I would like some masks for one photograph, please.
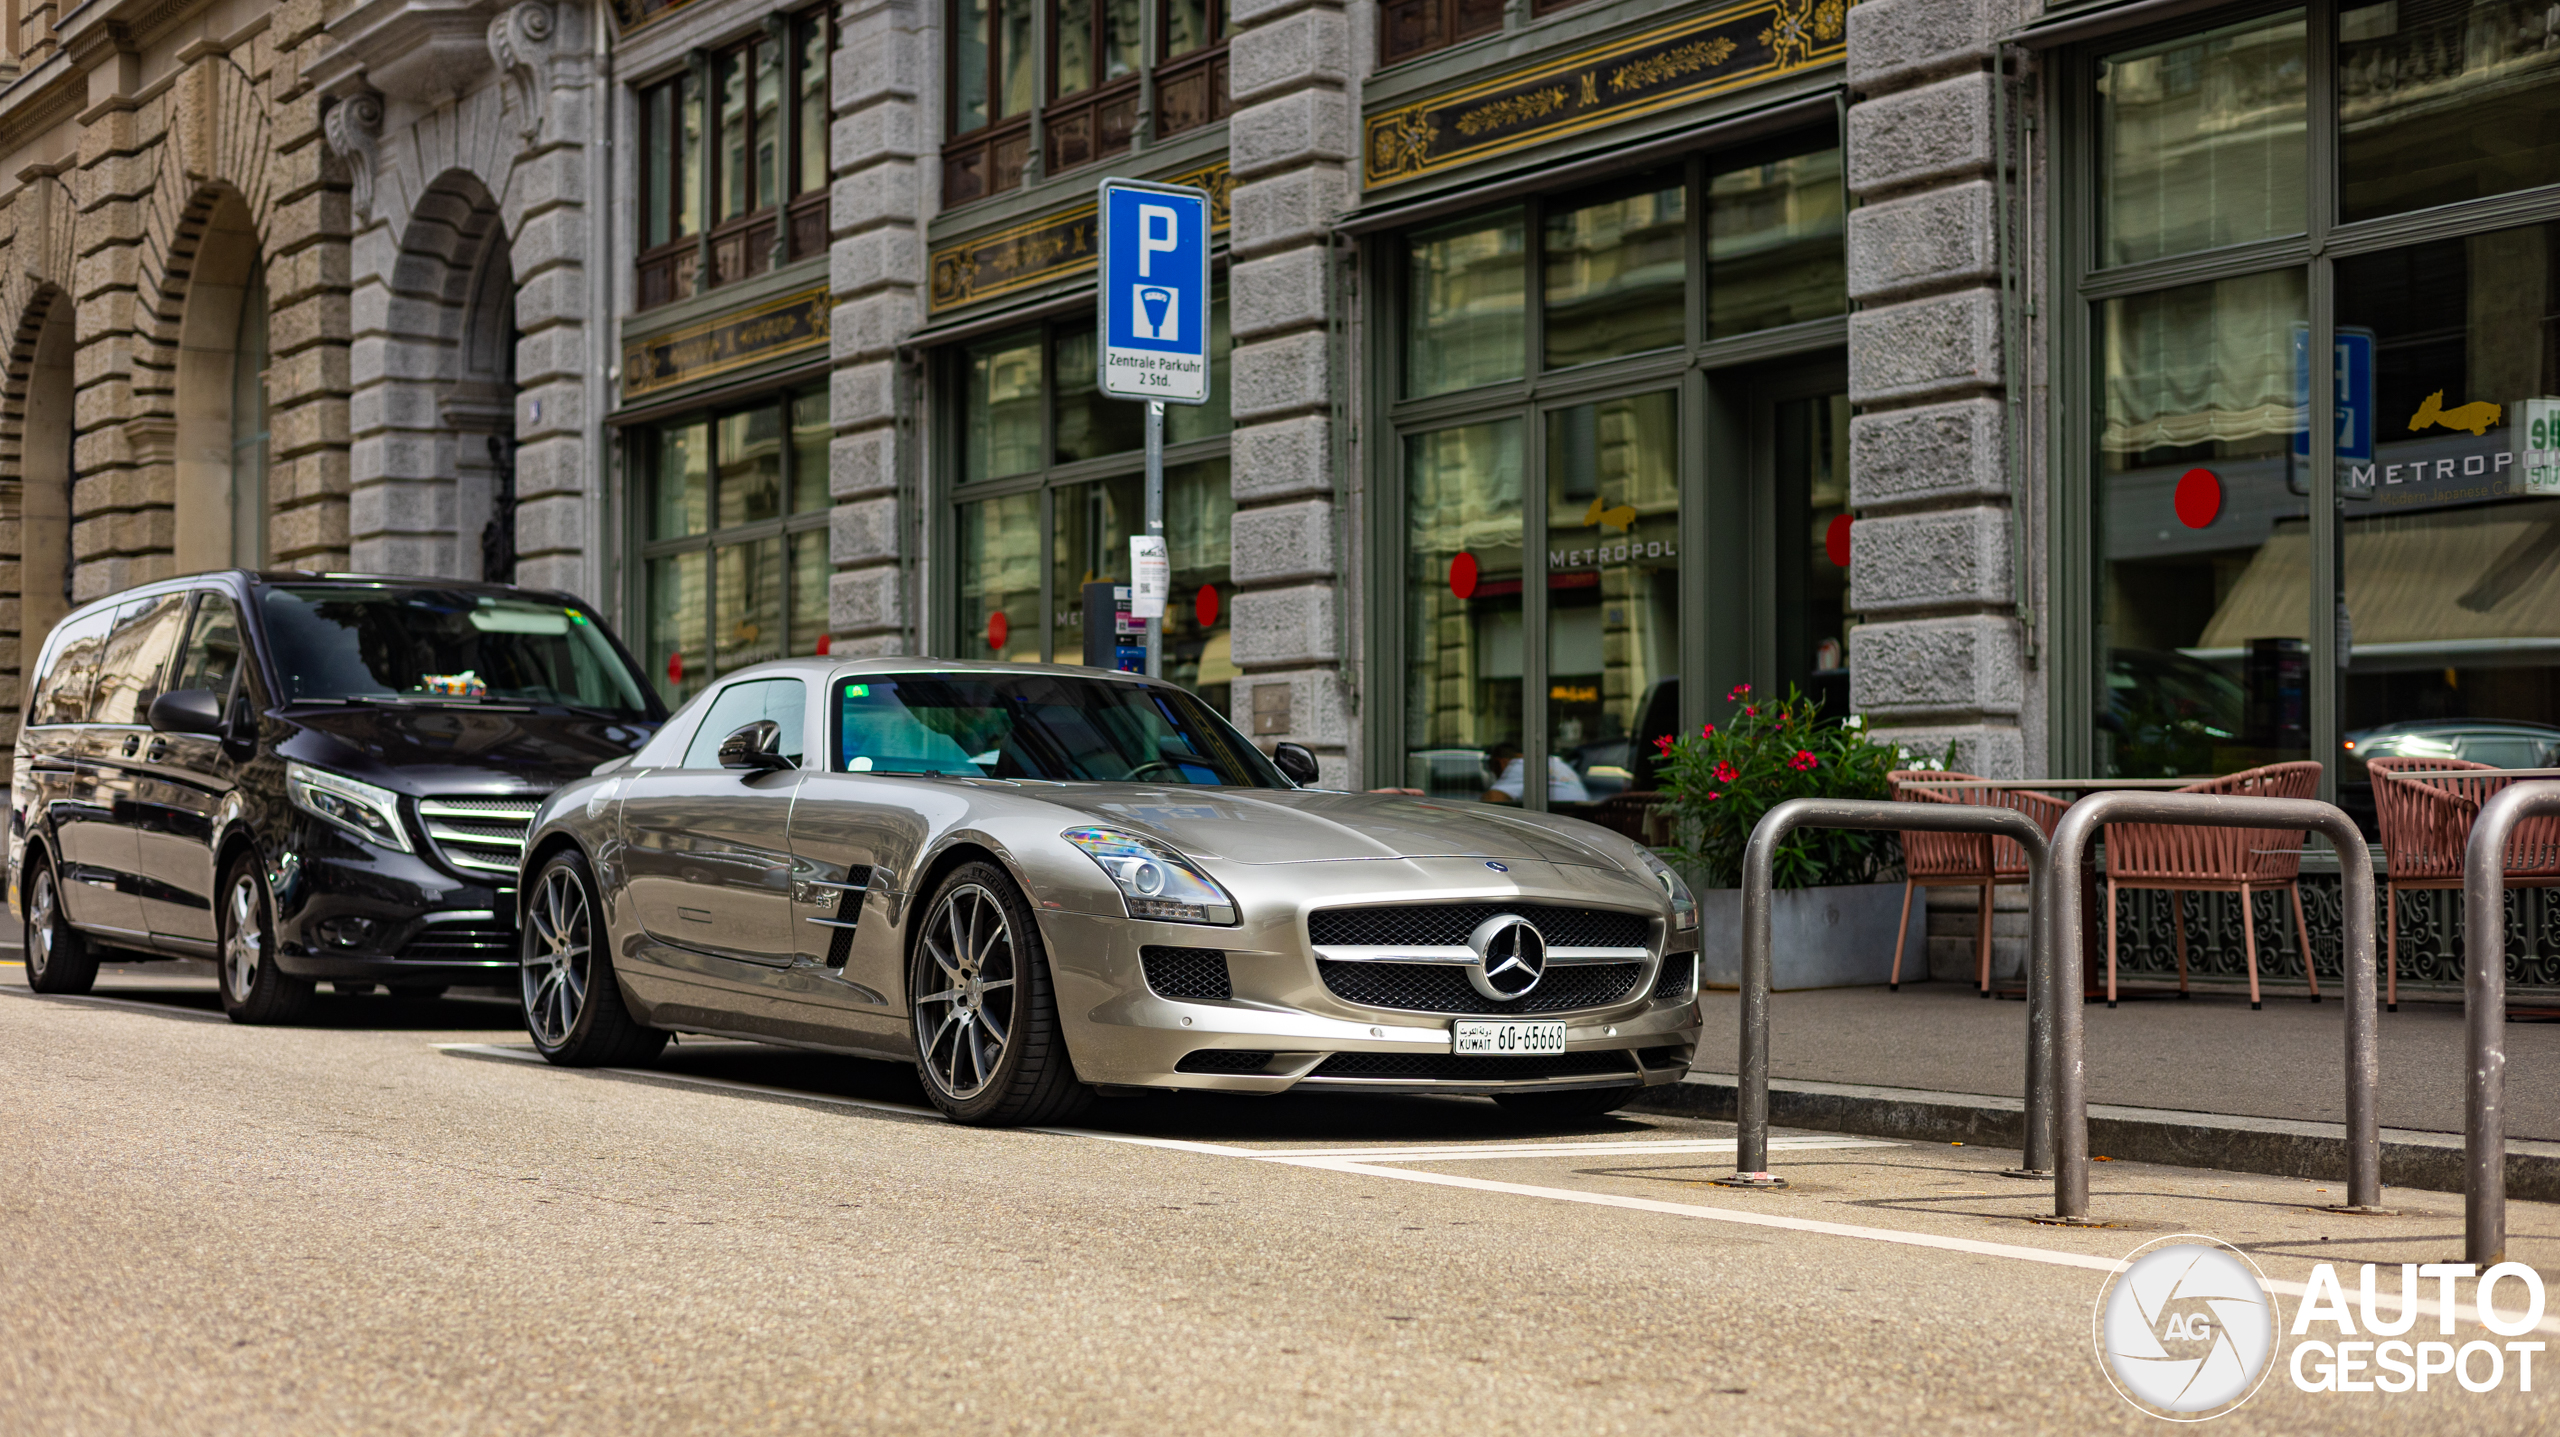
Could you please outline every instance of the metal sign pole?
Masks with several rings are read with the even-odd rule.
[[[2560,814],[2560,782],[2523,782],[2505,787],[2480,804],[2467,842],[2464,861],[2465,1021],[2467,1047],[2465,1260],[2484,1269],[2505,1260],[2504,1081],[2507,1055],[2504,1040],[2506,963],[2505,862],[2516,827],[2528,818]]]
[[[1163,401],[1149,400],[1146,405],[1145,448],[1145,519],[1148,536],[1161,540],[1165,535],[1163,454],[1166,410]],[[1163,677],[1164,617],[1160,614],[1146,619],[1145,672],[1149,678]]]

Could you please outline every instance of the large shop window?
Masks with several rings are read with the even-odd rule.
[[[830,26],[822,9],[776,23],[754,38],[714,51],[703,65],[638,91],[637,120],[640,136],[638,308],[652,308],[825,250],[827,221]]]
[[[679,704],[721,674],[771,658],[827,652],[829,560],[827,522],[830,425],[826,394],[820,390],[648,428],[633,436],[645,497],[642,521],[646,630],[644,662],[669,706]]]
[[[1128,540],[1144,533],[1144,405],[1099,394],[1093,325],[1088,321],[1031,328],[961,347],[946,360],[943,392],[955,398],[952,608],[957,656],[1020,662],[1082,662],[1084,641],[1083,584],[1128,581]],[[1165,675],[1224,711],[1237,673],[1230,656],[1227,619],[1232,488],[1226,449],[1228,422],[1227,309],[1222,294],[1212,299],[1211,400],[1203,406],[1167,405],[1166,526],[1174,589],[1166,620]]]
[[[2535,6],[2402,3],[2258,19],[2093,60],[2098,234],[2087,248],[2094,433],[2090,753],[2104,773],[2196,776],[2307,756],[2331,762],[2342,804],[2371,820],[2368,758],[2410,756],[2518,767],[2560,764],[2560,222],[2560,25]],[[2325,220],[2328,263],[2287,262],[2280,243],[2235,252],[2224,274],[2206,253],[2158,288],[2114,281],[2107,267],[2303,235]],[[2312,426],[2335,421],[2334,465],[2315,465]],[[2315,124],[2323,91],[2337,95],[2334,124]],[[2507,195],[2503,212],[2443,207]]]
[[[1749,501],[1709,515],[1738,553],[1758,543],[1752,510],[1765,503],[1778,537],[1747,564],[1767,596],[1745,607],[1768,616],[1749,641],[1776,658],[1772,669],[1845,710],[1846,581],[1827,538],[1847,503],[1846,399],[1815,384],[1761,404],[1755,367],[1719,359],[1718,342],[1845,314],[1842,175],[1836,143],[1827,132],[1739,154],[1707,158],[1418,230],[1400,238],[1402,327],[1384,356],[1400,371],[1396,458],[1402,534],[1379,539],[1403,552],[1401,732],[1381,736],[1403,756],[1381,779],[1430,794],[1604,815],[1618,796],[1652,789],[1652,743],[1680,725],[1682,656],[1708,640],[1682,631],[1683,506],[1703,505],[1702,418],[1687,411],[1703,387],[1754,417],[1730,464]],[[1836,355],[1837,334],[1813,333],[1806,353]]]
[[[1043,170],[1054,174],[1128,152],[1141,125],[1148,71],[1153,71],[1153,138],[1162,140],[1228,116],[1227,0],[949,0],[949,139],[943,150],[943,204],[955,205],[1020,188],[1033,161],[1035,110]],[[1156,53],[1146,54],[1144,23],[1148,4],[1155,5]]]

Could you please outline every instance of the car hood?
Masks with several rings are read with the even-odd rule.
[[[482,710],[459,707],[377,706],[294,710],[288,719],[304,732],[286,748],[287,755],[413,794],[546,792],[590,773],[605,760],[628,756],[653,733],[657,725],[559,710]]]
[[[1515,859],[1620,870],[1625,866],[1595,844],[1588,844],[1537,819],[1476,802],[1451,802],[1404,796],[1300,790],[1186,789],[1114,784],[1077,787],[1086,791],[1072,796],[1044,795],[1051,802],[1106,824],[1144,831],[1191,855],[1253,865],[1437,857]]]

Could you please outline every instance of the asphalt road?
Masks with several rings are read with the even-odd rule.
[[[2459,1254],[2460,1200],[2394,1190],[2397,1218],[2331,1216],[2329,1185],[2113,1163],[2098,1170],[2099,1230],[2034,1225],[2050,1190],[1997,1174],[2014,1153],[1801,1134],[1772,1158],[1795,1187],[1750,1193],[1705,1184],[1731,1167],[1729,1126],[1644,1116],[1528,1133],[1479,1100],[1148,1099],[1102,1105],[1083,1131],[991,1132],[955,1128],[921,1110],[911,1075],[897,1068],[735,1044],[684,1042],[651,1074],[562,1072],[532,1060],[504,1003],[324,997],[310,1027],[257,1031],[222,1021],[204,980],[117,974],[90,1000],[34,998],[0,966],[0,1195],[0,1432],[1542,1432],[2167,1430],[2114,1395],[2092,1353],[2092,1307],[2110,1265],[2156,1236],[2197,1230],[2239,1243],[2279,1284],[2303,1282],[2315,1261],[2444,1261]],[[2303,1394],[2282,1372],[2212,1431],[2535,1432],[2560,1426],[2559,1370],[2536,1369],[2538,1392]],[[2516,1207],[2514,1254],[2560,1277],[2560,1209]]]

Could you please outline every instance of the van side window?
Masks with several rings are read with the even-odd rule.
[[[770,718],[781,728],[780,751],[797,766],[803,759],[802,736],[806,686],[800,679],[771,679],[737,684],[716,696],[688,748],[682,768],[718,768],[718,748],[728,736],[747,724]]]
[[[207,592],[200,597],[178,667],[168,686],[169,692],[197,689],[210,690],[219,702],[228,699],[241,664],[242,646],[237,609],[228,595]]]
[[[98,672],[100,658],[117,611],[112,606],[64,622],[54,645],[51,665],[39,682],[29,721],[31,725],[79,723],[89,721],[92,692]]]
[[[92,704],[92,721],[109,725],[142,725],[178,643],[186,609],[186,592],[176,592],[136,600],[118,607],[115,624],[106,638]]]

